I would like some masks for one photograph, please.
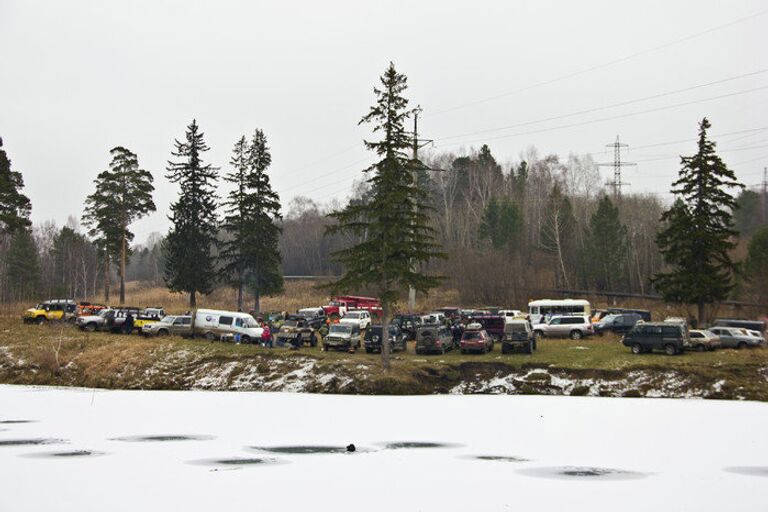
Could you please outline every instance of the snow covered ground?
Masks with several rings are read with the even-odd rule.
[[[448,511],[523,510],[591,511],[768,510],[768,404],[751,402],[539,396],[446,396],[380,397],[241,392],[106,391],[0,386],[0,511],[105,511],[180,510],[186,512],[219,510]],[[291,453],[308,449],[290,447],[331,447],[330,453]],[[402,442],[427,443],[421,447],[386,446]],[[345,453],[344,446],[354,442],[357,452]]]

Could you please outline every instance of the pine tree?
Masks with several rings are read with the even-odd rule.
[[[166,177],[172,182],[180,184],[180,195],[178,200],[171,205],[171,216],[172,227],[164,241],[164,248],[166,256],[165,273],[165,281],[171,291],[189,293],[190,307],[196,308],[196,293],[208,294],[213,291],[216,276],[215,261],[212,251],[216,244],[217,226],[215,184],[218,177],[218,169],[203,162],[202,153],[209,150],[195,120],[187,128],[184,142],[175,141],[175,150],[172,155],[178,158],[177,162],[168,162]]]
[[[585,247],[585,266],[592,281],[590,285],[601,291],[615,289],[619,279],[623,274],[624,263],[627,255],[627,228],[620,222],[618,206],[617,208],[605,194],[599,201],[597,211],[591,216],[588,237]]]
[[[736,208],[736,198],[727,191],[732,188],[744,188],[736,180],[735,175],[715,152],[715,143],[707,138],[707,131],[711,125],[705,117],[699,125],[698,151],[694,156],[681,158],[682,168],[672,190],[678,198],[673,206],[661,216],[667,226],[657,235],[657,244],[670,270],[656,275],[652,281],[656,289],[660,291],[666,300],[697,305],[699,325],[704,324],[705,304],[726,299],[733,286],[734,266],[729,253],[735,246],[734,238],[739,234],[733,229],[732,211]]]
[[[330,214],[338,222],[327,229],[326,234],[341,233],[350,234],[361,239],[356,245],[334,253],[335,260],[343,265],[345,270],[342,277],[329,287],[338,291],[347,291],[364,286],[372,286],[382,302],[382,324],[386,332],[392,304],[402,292],[411,286],[418,291],[425,292],[439,284],[440,278],[418,271],[419,266],[442,254],[434,238],[436,232],[429,226],[428,209],[428,194],[416,182],[415,176],[424,167],[422,163],[411,159],[407,155],[411,142],[404,128],[404,122],[412,113],[403,94],[407,87],[407,80],[391,63],[381,78],[381,88],[374,88],[376,103],[359,123],[373,123],[373,131],[383,134],[379,141],[365,141],[366,147],[378,156],[380,160],[365,170],[372,193],[369,202],[348,205],[342,210]],[[382,361],[385,369],[389,368],[389,344],[385,342],[382,346]]]
[[[745,264],[745,268],[752,290],[754,290],[757,300],[762,303],[768,302],[768,226],[762,226],[757,229],[749,243],[747,252],[748,254]]]
[[[96,191],[86,199],[86,208],[83,222],[90,227],[89,234],[95,237],[97,245],[103,253],[105,260],[105,275],[108,283],[109,277],[109,259],[117,261],[120,280],[119,300],[122,305],[125,301],[125,275],[127,258],[131,252],[130,243],[135,235],[128,229],[132,223],[156,209],[152,197],[154,187],[151,173],[139,167],[137,155],[125,148],[118,146],[109,151],[112,157],[108,170],[101,172],[96,179]],[[105,284],[105,294],[109,301],[108,284]]]
[[[522,215],[517,204],[509,199],[503,198],[502,199],[492,198],[486,206],[483,215],[479,229],[479,234],[480,238],[490,240],[494,249],[498,249],[507,248],[511,250],[515,248],[514,243],[518,238],[522,225]]]
[[[228,236],[222,244],[221,258],[224,263],[222,273],[238,290],[238,309],[243,309],[243,291],[245,287],[253,291],[255,312],[260,310],[260,295],[279,293],[283,288],[283,279],[279,268],[281,260],[278,245],[281,230],[275,222],[281,218],[279,195],[272,190],[267,170],[271,163],[271,156],[264,133],[257,128],[249,145],[244,135],[235,145],[231,162],[234,171],[225,176],[225,180],[233,184],[234,188],[224,203],[226,211],[223,227]]]
[[[5,277],[8,289],[4,291],[5,298],[12,300],[24,300],[32,298],[39,292],[40,284],[39,259],[37,247],[29,229],[22,228],[15,231],[5,255]]]
[[[30,200],[21,192],[24,186],[23,178],[20,172],[11,171],[11,162],[3,148],[2,138],[0,138],[0,235],[13,233],[20,228],[28,228],[31,224],[29,217],[31,210]]]

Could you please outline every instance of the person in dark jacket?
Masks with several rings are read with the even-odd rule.
[[[134,326],[134,320],[133,315],[129,312],[127,315],[122,327],[124,328],[122,329],[124,334],[131,334]]]

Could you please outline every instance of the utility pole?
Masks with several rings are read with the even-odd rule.
[[[621,159],[621,148],[629,148],[629,144],[621,143],[618,134],[615,143],[607,144],[606,147],[614,149],[614,161],[610,163],[599,163],[598,166],[608,166],[613,167],[614,171],[613,180],[611,184],[614,199],[621,199],[621,187],[629,183],[622,182],[621,173],[622,167],[627,166],[636,166],[636,163],[628,162],[623,162]]]
[[[430,139],[418,139],[418,120],[419,114],[423,111],[419,104],[413,111],[414,115],[414,122],[412,146],[412,157],[414,164],[418,159],[418,150],[422,147],[434,141]],[[408,309],[410,313],[414,313],[416,298],[416,290],[411,286],[409,287],[408,302]],[[413,165],[412,170],[414,183],[416,183],[418,179],[418,171],[416,165]],[[413,207],[415,211],[418,207],[418,205],[414,204]],[[411,264],[413,268],[413,262]]]
[[[768,222],[768,167],[764,167],[764,171],[762,184],[761,199],[761,223],[765,224],[764,223]]]

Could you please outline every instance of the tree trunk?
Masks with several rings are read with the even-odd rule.
[[[259,279],[259,273],[258,269],[254,269],[254,310],[257,315],[260,311],[260,300]]]
[[[196,307],[196,291],[194,290],[190,292],[190,297],[189,299],[190,307],[193,311]]]
[[[241,274],[238,281],[237,307],[237,311],[242,311],[243,305],[243,281],[242,274]]]
[[[121,243],[121,253],[120,270],[120,294],[119,301],[120,305],[124,305],[125,301],[125,279],[126,257],[127,248],[126,233],[125,226],[122,230]]]
[[[382,347],[381,351],[382,357],[382,365],[385,371],[389,371],[390,367],[390,349],[388,325],[389,323],[389,305],[388,301],[384,300],[382,302],[382,315],[381,320],[382,330],[382,334],[381,338],[382,342]]]
[[[705,319],[705,304],[703,300],[699,300],[698,305],[698,323],[697,328],[702,329],[703,329],[706,324]]]
[[[109,255],[107,251],[105,251],[105,277],[104,286],[105,302],[108,304],[110,300],[110,260]]]

